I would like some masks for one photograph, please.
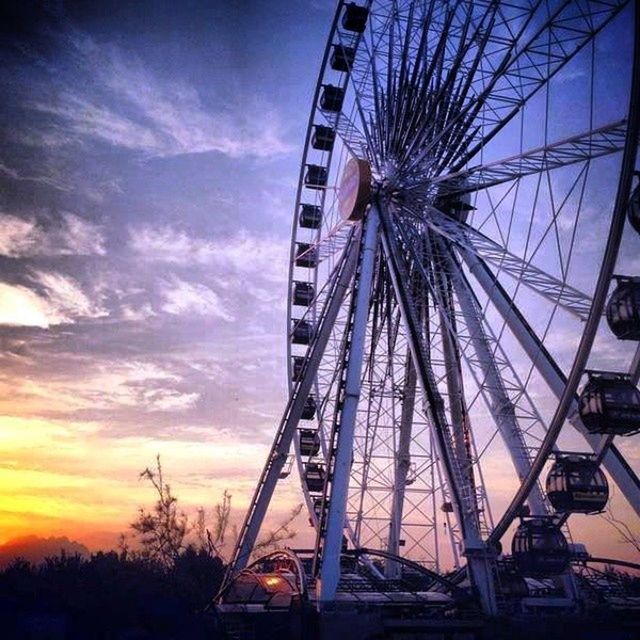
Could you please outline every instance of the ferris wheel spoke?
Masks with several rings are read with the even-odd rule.
[[[601,3],[578,3],[565,0],[550,14],[545,22],[525,44],[514,49],[499,67],[475,101],[474,116],[474,127],[463,144],[457,150],[453,171],[459,170],[485,146],[522,108],[535,93],[540,89],[581,50],[628,4],[628,0],[613,0]]]
[[[290,395],[289,400],[246,517],[240,532],[233,559],[229,566],[232,571],[237,573],[245,567],[255,543],[281,471],[287,459],[294,433],[302,413],[330,335],[331,329],[339,312],[356,267],[356,242],[352,241],[344,253],[343,258],[335,270],[330,293],[327,297],[319,319],[318,331],[309,352],[303,375]]]
[[[626,136],[626,119],[559,142],[534,149],[519,155],[434,178],[429,184],[438,185],[438,196],[450,196],[471,193],[524,177],[564,167],[598,157],[622,151]]]
[[[384,252],[389,265],[391,278],[408,336],[412,355],[421,389],[429,409],[435,440],[447,483],[447,488],[450,492],[461,536],[465,542],[468,569],[473,582],[480,591],[482,599],[491,611],[495,608],[491,603],[495,602],[494,585],[491,570],[482,551],[484,547],[477,503],[478,497],[474,488],[469,483],[469,479],[456,457],[454,445],[444,412],[444,403],[435,382],[425,347],[420,336],[419,322],[416,313],[416,306],[411,293],[407,288],[407,270],[397,246],[393,231],[394,226],[390,212],[374,202],[372,206],[379,212],[381,223],[381,233]],[[473,552],[478,549],[479,555]]]
[[[428,212],[420,215],[420,219],[431,229],[454,243],[463,252],[470,252],[486,260],[510,276],[548,300],[584,320],[588,316],[591,306],[591,300],[587,295],[517,256],[465,223],[457,221],[432,207],[428,207]]]
[[[420,324],[417,314],[417,304],[406,284],[408,282],[407,269],[404,265],[392,230],[394,225],[380,206],[380,211],[383,247],[386,255],[394,288],[407,330],[412,356],[431,416],[440,454],[456,507],[459,522],[464,534],[479,536],[473,492],[461,467],[457,458],[449,426],[444,413],[444,402],[438,388],[421,335]]]
[[[371,154],[372,144],[368,137],[368,130],[363,133],[355,122],[343,111],[338,118],[334,117],[328,113],[322,113],[326,123],[331,126],[333,130],[340,138],[345,146],[351,153],[354,157],[369,158],[373,160]]]
[[[530,448],[525,439],[521,423],[526,419],[528,432],[534,429],[546,431],[546,426],[529,397],[525,388],[488,324],[483,321],[482,309],[452,251],[448,247],[447,254],[447,261],[460,310],[461,321],[457,323],[461,330],[465,328],[469,346],[472,347],[473,353],[468,348],[462,350],[466,361],[512,459],[517,475],[521,481],[530,474],[531,466]],[[541,488],[537,483],[528,497],[532,514],[545,515],[548,511]]]
[[[474,26],[475,31],[468,43],[467,50],[471,49],[474,43],[478,45],[474,55],[468,60],[463,59],[459,64],[452,64],[449,59],[446,66],[460,76],[461,80],[455,100],[452,95],[447,96],[450,108],[436,120],[432,117],[426,121],[422,131],[407,146],[404,163],[408,174],[421,174],[435,156],[439,170],[447,165],[466,137],[466,132],[471,126],[478,108],[478,94],[501,66],[505,66],[517,43],[526,31],[531,20],[541,4],[540,0],[533,3],[510,3],[507,9],[499,6],[497,2],[469,3],[469,6],[478,5],[484,8],[484,13]],[[448,147],[442,143],[445,139],[449,142]],[[519,23],[515,30],[511,23]],[[438,84],[440,79],[437,73],[435,79]],[[429,140],[429,144],[424,144],[423,140]],[[436,153],[438,145],[441,152]]]
[[[397,118],[396,127],[404,132],[395,151],[399,166],[405,177],[433,172],[434,167],[439,167],[448,153],[445,149],[455,147],[453,141],[461,139],[468,125],[468,121],[462,112],[462,107],[471,89],[472,80],[485,54],[496,15],[497,5],[489,2],[478,22],[473,14],[474,8],[470,2],[459,24],[454,23],[455,11],[448,11],[439,30],[439,38],[435,46],[435,51],[429,62],[417,58],[412,79],[405,91],[402,102],[407,105],[401,114],[407,118]],[[446,45],[449,38],[457,40],[457,45],[453,51]],[[424,32],[428,33],[431,24],[425,22],[423,26]]]
[[[528,476],[531,466],[531,458],[519,420],[526,419],[529,431],[536,428],[546,430],[546,426],[529,397],[526,390],[492,332],[490,326],[484,324],[480,305],[457,261],[450,247],[441,241],[439,269],[448,275],[455,290],[460,312],[456,313],[452,304],[443,299],[443,292],[431,284],[432,277],[428,274],[405,231],[401,231],[401,235],[415,262],[420,265],[419,272],[426,282],[439,306],[449,333],[454,336],[466,363],[470,370],[510,454],[517,473],[521,480]],[[529,497],[533,513],[544,514],[548,511],[540,487],[536,486]],[[507,386],[506,375],[509,381]]]
[[[462,257],[473,275],[490,300],[495,309],[500,313],[510,330],[556,398],[561,398],[567,383],[566,377],[534,330],[519,311],[517,306],[509,296],[485,262],[478,256],[470,252],[461,252]],[[612,444],[603,458],[603,464],[638,515],[640,515],[640,480],[629,466],[620,451]],[[567,413],[569,422],[585,439],[593,450],[597,451],[602,441],[600,436],[589,433],[583,423],[578,410],[578,399],[574,397]]]

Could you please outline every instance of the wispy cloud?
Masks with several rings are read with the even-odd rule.
[[[105,240],[102,229],[97,225],[70,212],[63,212],[59,215],[42,214],[37,218],[32,216],[26,219],[7,214],[3,214],[0,229],[0,254],[12,258],[22,258],[40,256],[84,255],[105,255]]]
[[[59,273],[43,271],[34,271],[30,277],[31,287],[4,283],[0,283],[0,325],[37,327],[46,328],[55,325],[73,323],[82,319],[103,317],[108,314],[99,301],[93,300],[85,293],[79,283],[71,277]]]
[[[48,301],[27,287],[10,285],[5,283],[0,283],[0,325],[37,327],[44,328],[63,322],[67,319],[51,306]]]
[[[70,186],[49,176],[39,175],[26,175],[21,173],[0,160],[0,174],[3,174],[13,180],[40,183],[47,185],[61,191],[70,191]]]
[[[151,156],[160,157],[209,152],[218,152],[234,158],[249,157],[267,158],[289,153],[293,147],[284,138],[285,127],[274,107],[257,98],[218,96],[223,107],[206,104],[196,90],[186,83],[154,73],[134,54],[113,44],[98,43],[85,34],[72,29],[59,35],[60,46],[66,51],[65,64],[51,67],[49,83],[39,87],[36,95],[25,102],[28,109],[54,117],[53,128],[48,125],[49,135],[59,127],[65,135],[46,138],[53,146],[83,138],[89,138]],[[34,131],[26,131],[22,142],[33,143],[39,140]]]
[[[129,248],[147,260],[171,263],[178,265],[208,265],[220,267],[234,273],[253,274],[274,283],[283,281],[288,267],[288,242],[272,236],[261,234],[251,234],[245,231],[241,231],[230,237],[213,240],[196,237],[172,226],[145,225],[129,228]]]
[[[228,322],[232,321],[233,317],[224,306],[219,296],[211,289],[205,285],[198,283],[186,281],[174,276],[164,284],[162,294],[164,301],[161,309],[167,313],[177,315],[192,314],[220,318]]]

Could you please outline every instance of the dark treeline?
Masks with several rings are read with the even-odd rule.
[[[215,640],[222,636],[211,604],[221,585],[225,572],[224,553],[235,544],[237,534],[230,524],[231,496],[226,490],[220,502],[213,508],[212,522],[208,523],[205,510],[200,508],[194,521],[178,508],[178,501],[164,477],[159,455],[154,469],[145,469],[139,477],[149,483],[154,493],[155,501],[151,509],[141,507],[127,534],[122,534],[118,551],[99,552],[87,558],[62,551],[37,566],[18,558],[0,573],[0,639],[41,640],[201,640]],[[299,504],[279,526],[267,532],[255,545],[255,554],[264,553],[292,539],[296,532],[290,527],[303,506]]]
[[[100,552],[87,559],[62,553],[37,566],[18,559],[0,574],[0,637],[30,640],[49,639],[82,640],[93,639],[126,640],[207,638],[213,640],[221,636],[212,611],[207,608],[220,586],[224,571],[223,562],[204,550],[189,546],[169,565],[121,552]]]

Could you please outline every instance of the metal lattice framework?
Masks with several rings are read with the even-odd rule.
[[[619,248],[636,156],[638,137],[638,63],[627,49],[616,58],[617,77],[604,101],[601,77],[610,71],[608,59],[599,53],[609,42],[629,42],[632,3],[626,1],[524,0],[492,1],[391,0],[364,2],[348,22],[354,6],[339,1],[320,69],[303,153],[293,228],[288,316],[290,398],[240,536],[230,574],[245,567],[292,444],[316,538],[312,571],[320,603],[332,602],[340,584],[340,556],[344,547],[376,549],[386,560],[369,566],[380,579],[400,576],[399,555],[436,572],[466,566],[486,612],[496,612],[500,598],[497,572],[498,543],[527,502],[530,514],[548,518],[552,512],[539,479],[553,452],[563,445],[593,451],[637,513],[640,509],[640,482],[611,437],[588,434],[576,410],[576,394],[581,376],[595,356],[593,346]],[[366,159],[374,175],[369,211],[359,223],[340,217],[336,185],[350,157]],[[638,382],[639,352],[624,366]],[[575,586],[569,573],[563,585],[568,597]],[[556,520],[566,526],[567,513]]]

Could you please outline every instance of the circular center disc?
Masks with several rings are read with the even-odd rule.
[[[369,164],[366,160],[356,158],[352,158],[346,165],[343,173],[338,192],[339,210],[343,219],[349,221],[357,221],[361,220],[370,201],[371,195],[371,170]]]

